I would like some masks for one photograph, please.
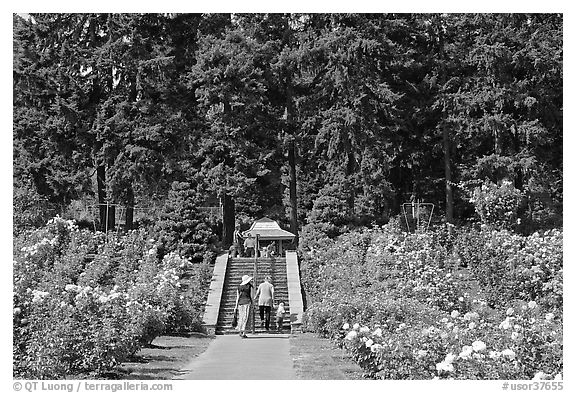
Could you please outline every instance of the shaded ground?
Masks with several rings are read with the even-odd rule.
[[[297,378],[305,380],[339,380],[362,379],[362,370],[345,351],[339,348],[329,340],[325,339],[319,338],[313,333],[300,333],[290,337],[290,354],[293,360]]]
[[[133,361],[124,363],[119,369],[120,379],[137,379],[141,380],[152,379],[162,380],[167,379],[172,379],[178,372],[182,368],[194,358],[205,351],[213,339],[208,336],[198,333],[191,333],[189,337],[167,336],[162,336],[155,339],[152,347],[141,349]]]
[[[177,378],[185,366],[193,362],[195,358],[205,352],[214,339],[206,335],[194,333],[188,337],[168,336],[161,336],[154,340],[152,347],[142,349],[133,361],[122,364],[117,373],[112,379],[134,379],[145,380],[149,379],[166,380]],[[328,340],[320,338],[311,333],[300,333],[289,336],[289,351],[297,379],[308,380],[335,380],[362,379],[362,371],[359,367],[344,350],[338,348]]]

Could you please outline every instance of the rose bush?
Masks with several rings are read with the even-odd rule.
[[[73,222],[55,218],[45,227],[22,234],[15,239],[13,312],[14,339],[13,344],[14,376],[32,379],[52,379],[83,375],[93,376],[105,374],[133,355],[144,345],[149,344],[160,334],[201,329],[200,317],[211,274],[210,264],[204,263],[193,263],[174,252],[158,257],[158,243],[144,228],[121,235],[96,233],[77,229]]]
[[[528,301],[533,300],[552,311],[561,308],[563,303],[563,286],[562,282],[563,272],[563,234],[561,230],[554,229],[528,236],[523,236],[503,230],[491,230],[484,228],[480,230],[464,230],[459,235],[455,247],[456,252],[474,275],[483,289],[490,304],[496,307],[502,307],[515,299]]]
[[[350,232],[328,241],[303,239],[303,244],[314,244],[307,249],[301,248],[301,269],[314,279],[303,278],[304,291],[310,300],[304,316],[303,328],[330,338],[349,350],[369,378],[400,379],[450,378],[465,379],[525,379],[562,377],[562,231],[556,230],[525,236],[484,227],[480,230],[448,227],[427,232],[403,233],[396,222],[383,227]]]
[[[545,379],[562,378],[562,323],[554,317],[524,305],[508,313],[487,313],[470,312],[465,314],[455,313],[446,316],[432,324],[416,320],[392,329],[386,325],[365,325],[355,324],[351,321],[343,324],[339,340],[353,355],[366,372],[366,376],[378,379],[435,379],[442,378],[465,379]]]

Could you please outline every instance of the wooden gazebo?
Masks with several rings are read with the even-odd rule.
[[[258,220],[253,223],[249,230],[245,231],[242,236],[246,237],[250,233],[253,237],[258,237],[260,241],[269,242],[277,242],[279,255],[283,255],[282,241],[290,241],[294,240],[295,236],[294,234],[281,228],[277,222],[269,218],[265,217]]]

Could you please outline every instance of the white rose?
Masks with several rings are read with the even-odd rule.
[[[450,315],[451,315],[452,318],[457,318],[460,314],[457,310],[453,310]]]
[[[454,370],[454,368],[452,364],[450,363],[441,362],[436,364],[436,369],[439,371],[453,372]]]
[[[344,323],[342,327],[342,329],[347,330],[351,327],[349,325],[348,323]]]
[[[501,352],[501,355],[511,360],[513,360],[515,357],[515,353],[513,350],[509,349],[506,349]]]
[[[506,315],[510,316],[514,314],[514,309],[511,307],[507,309],[506,314]]]
[[[463,346],[461,353],[459,355],[460,358],[465,359],[469,359],[473,351],[473,348],[470,346]]]
[[[456,355],[452,353],[448,353],[443,361],[450,364],[456,359]]]
[[[480,352],[486,350],[486,344],[482,341],[478,340],[472,343],[472,348],[475,350],[473,351]]]
[[[541,371],[538,371],[534,376],[532,379],[533,380],[541,380],[546,378],[547,376],[547,374]]]
[[[499,327],[506,330],[510,328],[511,328],[512,325],[511,324],[509,318],[507,318],[502,322],[500,323]]]
[[[501,355],[501,353],[497,351],[490,351],[488,356],[492,359],[498,359]]]
[[[345,339],[350,340],[350,341],[357,337],[357,332],[353,330],[351,331],[346,335]]]
[[[528,304],[528,306],[531,310],[532,309],[536,308],[537,305],[535,301],[530,301]]]

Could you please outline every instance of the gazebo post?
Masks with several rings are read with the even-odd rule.
[[[283,253],[282,244],[282,239],[280,239],[279,242],[279,256],[281,257]]]

